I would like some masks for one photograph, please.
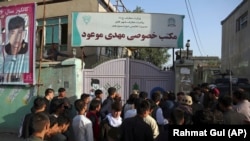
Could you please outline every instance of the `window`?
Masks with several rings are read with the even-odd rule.
[[[68,17],[66,16],[62,16],[64,17],[49,18],[45,20],[45,31],[44,35],[45,35],[44,41],[45,45],[45,48],[47,48],[53,43],[58,43],[59,45],[59,50],[62,51],[67,51],[68,36]],[[38,20],[38,27],[37,34],[38,38],[37,45],[40,46],[41,44],[42,36],[42,32],[43,20]]]
[[[248,20],[248,12],[245,12],[244,14],[240,16],[241,17],[237,19],[236,22],[236,32],[241,30],[247,26]]]
[[[118,48],[116,47],[107,47],[106,46],[105,51],[106,56],[111,57],[116,57],[118,54]]]

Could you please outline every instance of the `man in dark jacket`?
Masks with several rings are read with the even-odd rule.
[[[101,119],[104,119],[108,113],[111,113],[111,106],[114,101],[114,99],[116,96],[117,91],[116,88],[112,87],[111,86],[108,90],[108,96],[104,101],[101,107],[100,113],[101,117]]]
[[[150,103],[146,100],[142,100],[137,108],[137,115],[134,117],[125,119],[122,123],[121,128],[120,126],[121,136],[120,141],[154,141],[153,137],[153,133],[151,127],[142,119],[150,114]]]

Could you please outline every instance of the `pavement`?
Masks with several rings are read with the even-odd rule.
[[[0,132],[0,140],[3,141],[23,141],[23,139],[19,138],[17,133],[5,132]]]

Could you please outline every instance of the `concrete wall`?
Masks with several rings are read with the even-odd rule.
[[[194,82],[194,64],[192,60],[184,60],[184,62],[183,63],[178,60],[176,61],[175,62],[175,92],[176,94],[181,91],[185,93],[185,94],[189,94],[192,90],[192,86]]]
[[[57,95],[57,90],[61,87],[66,87],[67,97],[69,97],[72,104],[76,98],[79,98],[82,93],[83,86],[82,79],[83,78],[82,73],[82,68],[84,68],[84,65],[80,59],[71,58],[61,62],[46,62],[42,63],[40,84],[43,84],[39,88],[36,86],[0,86],[0,132],[14,132],[14,133],[18,132],[22,119],[24,115],[30,112],[30,109],[33,104],[33,100],[37,95],[44,96],[45,89],[52,88],[56,91],[55,95]],[[37,66],[36,71],[37,79],[38,81],[39,66]]]
[[[250,80],[250,70],[249,72],[250,66],[250,56],[249,58],[250,48],[249,46],[250,42],[249,37],[250,33],[249,18],[248,19],[248,23],[246,27],[239,31],[236,31],[236,22],[244,13],[248,11],[248,18],[249,16],[250,5],[249,0],[245,0],[230,14],[229,14],[227,18],[222,21],[222,52],[221,56],[222,58],[222,69],[226,70],[227,69],[231,69],[233,72],[235,77],[246,77]]]

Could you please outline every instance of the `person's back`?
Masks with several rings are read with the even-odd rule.
[[[104,119],[105,118],[107,114],[111,112],[111,106],[114,101],[114,99],[116,95],[116,88],[112,87],[111,86],[108,90],[108,94],[109,94],[107,98],[103,101],[103,103],[101,107],[100,113],[101,117],[101,119]]]
[[[35,113],[28,113],[30,114],[26,114],[23,121],[22,125],[21,129],[22,127],[21,132],[21,136],[20,137],[24,139],[28,138],[32,133],[31,123],[30,123],[32,118]]]
[[[144,100],[142,101],[141,101],[137,108],[137,115],[134,117],[125,119],[122,124],[121,127],[121,136],[120,141],[154,141],[153,134],[151,127],[145,122],[144,122],[143,118],[149,115],[150,111],[150,104],[148,101]]]
[[[245,116],[245,120],[249,122],[250,122],[250,103],[247,98],[247,95],[250,95],[242,89],[237,89],[239,90],[235,90],[233,93],[233,100],[235,104],[234,106],[233,104],[233,109],[237,112],[243,114]]]
[[[231,125],[238,125],[245,124],[245,119],[244,115],[233,110],[232,105],[232,97],[231,97],[227,95],[226,96],[220,97],[218,100],[220,109],[223,111],[224,120],[224,124]]]
[[[46,106],[45,101],[42,97],[38,97],[34,100],[33,105],[33,107],[31,109],[32,112],[25,115],[22,125],[21,130],[21,135],[20,137],[24,139],[28,138],[33,132],[33,130],[31,126],[31,121],[33,117],[36,114],[34,113],[44,112]]]
[[[81,99],[77,99],[74,104],[76,109],[78,113],[78,115],[77,115],[73,118],[72,125],[75,141],[94,141],[93,130],[92,126],[92,122],[85,116],[87,108],[87,104],[82,101]]]

